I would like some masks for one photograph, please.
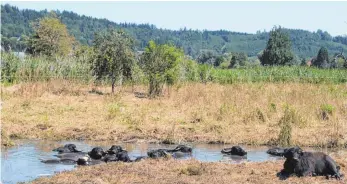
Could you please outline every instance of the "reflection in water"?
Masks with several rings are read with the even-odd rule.
[[[100,146],[106,150],[117,143],[111,142],[98,142],[66,141],[60,142],[52,141],[25,141],[16,146],[9,149],[3,149],[1,153],[1,182],[3,183],[10,184],[25,181],[29,181],[41,176],[51,175],[66,170],[71,170],[75,167],[74,165],[54,164],[45,164],[40,162],[41,159],[56,159],[56,152],[50,151],[53,149],[68,143],[72,143],[76,145],[78,149],[86,152],[91,150],[93,147]],[[192,145],[193,149],[192,157],[198,160],[206,162],[218,162],[237,163],[241,163],[246,161],[259,162],[271,160],[281,159],[283,158],[275,157],[266,154],[267,147],[243,147],[248,153],[246,157],[223,155],[220,151],[224,148],[233,146],[231,145],[223,145],[219,144],[215,145],[207,144],[197,144]],[[134,159],[138,156],[146,156],[148,150],[162,148],[167,148],[171,149],[176,147],[176,145],[165,145],[141,143],[120,143],[120,145],[128,151],[131,159]]]

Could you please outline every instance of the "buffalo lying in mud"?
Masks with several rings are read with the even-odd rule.
[[[179,158],[191,155],[192,151],[192,148],[188,146],[184,145],[178,145],[176,148],[172,149],[160,149],[152,150],[147,152],[148,157],[153,158],[170,157]]]
[[[59,152],[59,154],[55,155],[60,159],[57,159],[41,160],[41,162],[48,164],[56,164],[60,163],[67,164],[88,165],[92,165],[99,164],[105,162],[119,161],[126,162],[140,161],[140,160],[146,158],[144,157],[139,157],[134,160],[131,160],[128,155],[128,152],[125,150],[120,146],[114,145],[109,149],[105,152],[101,147],[97,147],[93,148],[90,152],[72,151],[72,150],[76,150],[76,146],[72,144],[68,144],[63,147],[59,147],[59,148],[53,150],[53,151],[64,150]]]
[[[65,145],[64,146],[53,149],[52,151],[57,151],[59,154],[64,153],[73,153],[82,152],[76,149],[76,145],[74,144],[67,144]]]
[[[301,148],[297,147],[293,147],[286,150],[283,156],[287,159],[284,164],[284,169],[280,173],[281,177],[284,179],[291,175],[295,175],[299,177],[308,176],[326,176],[328,179],[330,175],[335,178],[340,180],[343,175],[339,173],[340,168],[332,158],[324,153],[320,152],[304,152]]]
[[[302,149],[298,147],[297,147],[281,148],[283,147],[273,147],[275,148],[271,148],[266,152],[269,154],[274,156],[278,156],[283,157],[285,152],[290,149],[293,148],[298,149]]]
[[[107,162],[116,161],[131,162],[131,160],[128,155],[128,152],[121,147],[122,146],[113,145],[107,152],[107,154],[103,157],[103,161]]]
[[[41,160],[41,162],[49,164],[59,163],[68,164],[74,164],[78,162],[78,160],[82,159],[87,160],[100,160],[105,154],[105,153],[102,148],[98,147],[95,147],[89,152],[88,153],[79,151],[77,152],[61,152],[60,154],[56,155],[54,155],[60,159],[53,159],[45,160]],[[61,146],[60,148],[62,148]],[[87,158],[89,159],[86,159]]]
[[[78,159],[76,163],[78,164],[76,165],[95,165],[105,163],[101,160],[94,160],[87,156],[86,157],[82,157]]]
[[[287,148],[275,147],[270,149],[266,152],[269,154],[275,156],[282,156],[280,157],[284,156],[285,151],[289,148]]]
[[[234,146],[230,148],[225,148],[220,151],[224,154],[232,155],[243,156],[247,155],[247,152],[244,150],[239,146]]]

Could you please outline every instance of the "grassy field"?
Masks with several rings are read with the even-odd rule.
[[[306,178],[291,177],[286,180],[280,180],[276,175],[283,167],[283,161],[255,163],[230,164],[222,163],[211,163],[201,162],[194,160],[171,160],[147,160],[135,163],[110,163],[96,166],[80,167],[73,171],[64,172],[51,177],[40,178],[32,182],[34,184],[41,184],[75,183],[73,184],[86,183],[100,184],[111,183],[125,183],[129,184],[136,183],[154,184],[173,183],[251,183],[268,184],[280,183],[303,184],[330,183],[347,183],[346,177],[339,181],[334,179],[326,180],[325,176],[315,177],[304,177]],[[341,168],[341,172],[346,174],[346,164],[347,162],[346,155],[341,154],[333,156]]]
[[[110,86],[97,87],[67,80],[51,80],[46,82],[23,83],[2,88],[2,145],[11,145],[11,140],[18,139],[30,139],[34,138],[52,140],[63,140],[67,139],[86,140],[136,141],[141,140],[158,142],[162,141],[179,143],[184,142],[203,142],[260,145],[276,143],[282,127],[279,122],[289,116],[292,128],[291,138],[292,144],[304,146],[322,146],[335,145],[342,146],[347,143],[347,84],[280,83],[267,83],[269,82],[227,84],[223,85],[214,83],[201,84],[192,82],[173,86],[165,89],[165,96],[157,99],[146,99],[143,95],[148,89],[144,86],[124,86],[116,89],[116,94],[110,94]],[[290,113],[285,115],[285,109],[290,109]]]

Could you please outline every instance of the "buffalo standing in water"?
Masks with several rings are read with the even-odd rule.
[[[224,154],[232,155],[243,156],[247,155],[247,152],[244,150],[239,146],[234,146],[230,148],[225,148],[220,151]]]
[[[284,164],[284,168],[281,172],[281,174],[287,177],[294,174],[300,177],[305,176],[328,176],[326,177],[332,176],[340,180],[343,175],[339,173],[340,168],[332,158],[324,153],[320,152],[303,152],[302,148],[297,147],[293,147],[286,150],[283,156],[287,159]]]

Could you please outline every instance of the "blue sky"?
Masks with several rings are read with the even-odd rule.
[[[313,1],[303,2],[296,1],[288,2],[258,2],[260,1],[252,2],[237,2],[233,1],[227,2],[208,2],[204,1],[200,2],[195,1],[187,2],[178,1],[174,2],[162,1],[142,2],[93,2],[89,1],[83,2],[66,2],[68,1],[56,2],[52,1],[48,2],[16,2],[2,1],[2,4],[8,3],[21,9],[50,10],[66,10],[81,14],[98,18],[106,18],[112,21],[117,22],[149,23],[155,25],[159,28],[175,29],[176,30],[184,27],[201,30],[205,29],[210,30],[217,30],[222,29],[240,32],[254,33],[258,30],[269,30],[275,25],[280,25],[287,28],[302,29],[312,31],[320,30],[327,31],[334,36],[347,34],[347,2],[311,2]]]

